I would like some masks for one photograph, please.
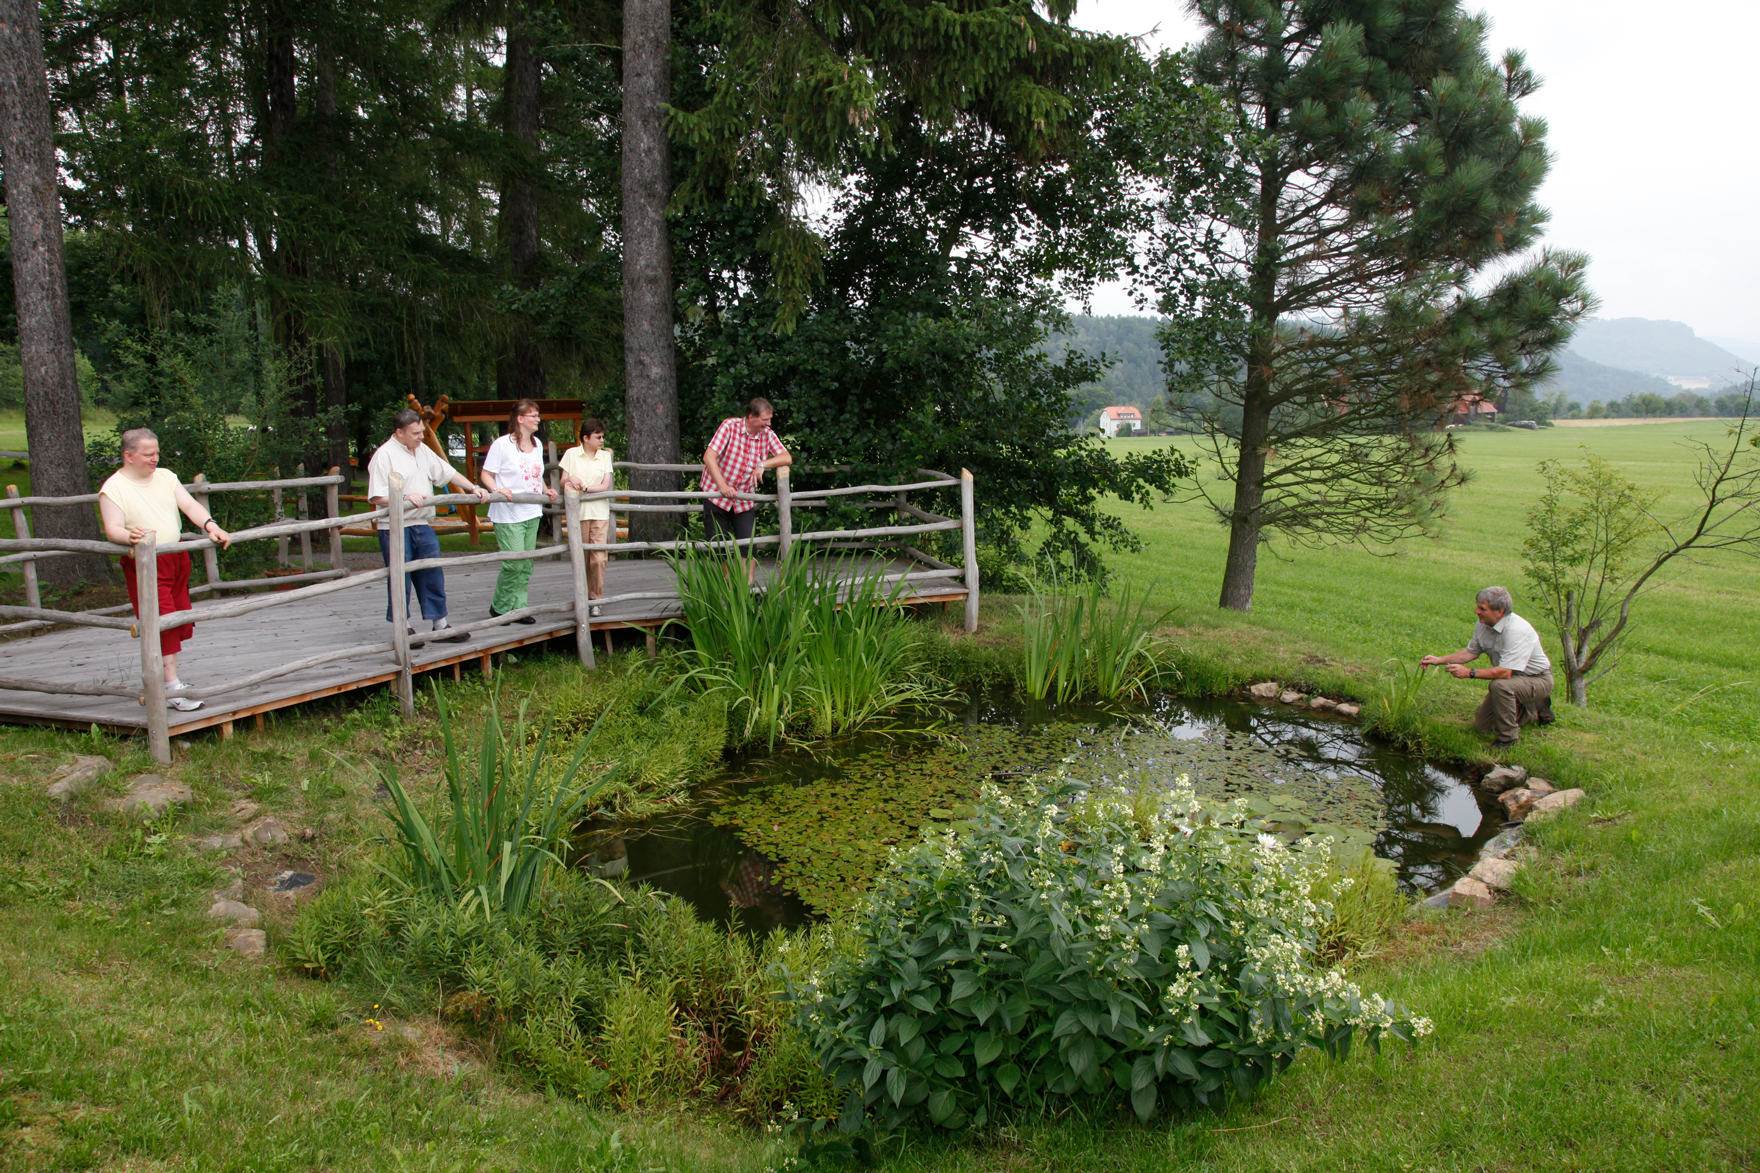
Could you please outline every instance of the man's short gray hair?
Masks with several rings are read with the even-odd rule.
[[[121,435],[121,452],[126,453],[136,452],[142,442],[150,439],[156,442],[158,438],[154,432],[147,428],[142,427],[125,430]]]
[[[393,430],[400,430],[423,419],[422,414],[408,407],[399,411],[393,418]]]
[[[1509,591],[1504,586],[1489,586],[1477,592],[1476,601],[1502,613],[1509,614],[1513,609],[1513,601]]]

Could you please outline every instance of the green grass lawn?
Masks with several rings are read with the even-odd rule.
[[[1138,1126],[1122,1116],[1030,1123],[971,1138],[893,1137],[880,1144],[880,1165],[891,1170],[1519,1171],[1744,1169],[1760,1163],[1754,1072],[1760,1068],[1760,766],[1755,748],[1760,610],[1754,562],[1729,556],[1677,567],[1643,602],[1620,670],[1506,756],[1590,796],[1579,809],[1533,832],[1540,849],[1510,898],[1488,913],[1422,912],[1351,976],[1437,1022],[1423,1045],[1334,1063],[1309,1053],[1258,1100],[1217,1114]],[[256,801],[314,837],[239,859],[253,880],[287,867],[337,874],[380,826],[361,767],[395,757],[408,777],[432,776],[431,727],[398,719],[384,694],[271,719],[267,733],[193,742],[170,772],[195,789],[194,806],[144,830],[105,813],[94,797],[57,809],[39,783],[62,754],[103,748],[120,758],[114,780],[150,766],[138,749],[47,730],[0,730],[0,1169],[474,1170],[478,1169],[759,1170],[780,1166],[792,1146],[719,1117],[714,1109],[623,1113],[556,1098],[495,1063],[493,1051],[429,1019],[385,1021],[369,990],[331,987],[225,952],[201,911],[230,874],[180,846],[186,835],[229,827],[233,802]],[[1588,445],[1688,507],[1692,477],[1680,441],[1722,438],[1717,424],[1476,434],[1462,440],[1475,480],[1459,494],[1442,536],[1384,556],[1350,549],[1266,551],[1250,616],[1215,611],[1225,534],[1198,504],[1126,513],[1146,547],[1114,564],[1174,605],[1172,636],[1192,654],[1227,664],[1239,679],[1299,680],[1365,696],[1387,658],[1462,647],[1477,587],[1501,581],[1531,616],[1518,566],[1524,511],[1539,487],[1534,462]],[[1437,680],[1423,701],[1437,743],[1485,752],[1466,730],[1479,689]],[[513,664],[508,685],[542,693],[569,668],[557,659]],[[985,623],[1006,636],[1013,601],[991,598]],[[469,678],[448,688],[467,706],[483,689]]]

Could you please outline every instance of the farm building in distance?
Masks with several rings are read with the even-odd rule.
[[[1498,410],[1495,402],[1476,393],[1468,393],[1460,396],[1451,406],[1443,422],[1447,426],[1458,426],[1476,423],[1496,423]]]
[[[1124,434],[1128,435],[1143,430],[1143,419],[1141,411],[1135,406],[1108,406],[1101,411],[1100,428],[1103,434],[1109,437]]]

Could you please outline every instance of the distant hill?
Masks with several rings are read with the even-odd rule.
[[[1118,360],[1098,383],[1085,387],[1078,410],[1083,417],[1105,406],[1130,405],[1146,410],[1165,388],[1160,349],[1155,332],[1162,319],[1145,316],[1075,316],[1068,331],[1050,336],[1045,347],[1053,361],[1060,361],[1071,348],[1097,357],[1101,353]]]
[[[1711,378],[1714,385],[1735,381],[1737,370],[1752,365],[1726,349],[1698,336],[1685,323],[1637,318],[1594,319],[1579,325],[1569,347],[1585,358],[1604,365],[1657,376],[1698,377]]]
[[[1584,407],[1596,400],[1606,403],[1623,400],[1632,395],[1654,393],[1666,399],[1680,393],[1681,389],[1662,378],[1592,361],[1570,348],[1557,353],[1558,373],[1538,389],[1543,393],[1562,391],[1567,402],[1578,402]]]
[[[1752,366],[1760,366],[1760,342],[1720,336],[1705,336],[1706,340],[1712,342],[1739,357]]]

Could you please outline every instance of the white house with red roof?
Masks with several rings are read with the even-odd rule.
[[[1128,435],[1143,430],[1144,422],[1141,410],[1133,406],[1110,406],[1103,409],[1100,414],[1100,428],[1103,434],[1109,437],[1124,434]]]

